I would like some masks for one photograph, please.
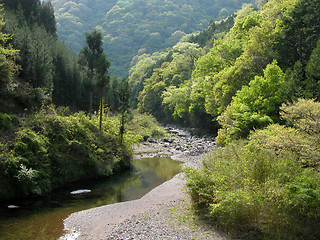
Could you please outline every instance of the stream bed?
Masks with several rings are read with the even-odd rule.
[[[72,213],[79,211],[104,205],[138,199],[157,186],[168,180],[181,171],[180,163],[167,157],[156,157],[152,158],[134,159],[132,169],[104,180],[80,182],[58,190],[42,199],[34,200],[15,201],[10,202],[11,208],[7,208],[9,204],[4,205],[0,205],[0,240],[16,240],[57,239],[64,234],[63,229],[63,220]],[[79,190],[84,190],[82,194],[72,194]]]

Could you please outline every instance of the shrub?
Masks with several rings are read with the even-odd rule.
[[[320,172],[315,170],[302,168],[294,154],[290,153],[283,154],[256,148],[243,142],[230,144],[224,149],[217,149],[206,157],[201,168],[197,169],[190,169],[186,170],[188,189],[196,206],[201,209],[206,209],[206,214],[220,226],[232,233],[237,234],[246,232],[251,234],[245,236],[246,240],[250,235],[254,239],[260,238],[275,239],[316,239],[320,237],[318,225],[320,218]]]
[[[132,111],[133,116],[127,127],[128,132],[134,133],[141,136],[140,140],[146,140],[151,137],[154,138],[160,138],[165,136],[166,135],[166,131],[160,126],[156,120],[152,115],[143,113],[139,113],[138,111]]]
[[[13,128],[17,126],[19,122],[19,118],[14,115],[10,115],[5,113],[1,113],[0,111],[0,132],[8,130]]]
[[[124,145],[119,141],[117,127],[114,123],[115,119],[106,119],[103,123],[103,130],[99,131],[99,125],[97,117],[93,116],[91,119],[83,113],[71,114],[57,114],[53,106],[41,109],[38,113],[28,116],[21,126],[10,139],[0,145],[0,180],[6,184],[0,186],[0,200],[29,195],[42,195],[48,192],[53,188],[70,182],[88,178],[106,177],[123,168],[129,167],[131,158],[131,153],[129,145]]]

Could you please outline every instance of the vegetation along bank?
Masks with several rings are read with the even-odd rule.
[[[161,129],[144,130],[149,121],[136,121],[129,113],[130,107],[136,108],[135,115],[140,112],[155,116],[159,121],[203,129],[217,135],[216,141],[222,148],[213,151],[198,169],[191,168],[186,171],[188,188],[196,210],[210,219],[211,223],[240,238],[293,239],[319,239],[320,201],[319,161],[320,37],[320,2],[316,0],[258,0],[254,2],[246,1],[239,11],[225,15],[226,11],[214,11],[220,21],[203,20],[201,31],[194,33],[201,24],[187,30],[191,19],[197,19],[199,2],[180,4],[168,0],[162,9],[155,1],[149,1],[147,6],[158,6],[161,18],[178,24],[171,28],[174,32],[167,35],[144,22],[140,28],[130,28],[141,32],[127,34],[134,36],[146,36],[146,44],[116,53],[121,57],[125,51],[124,65],[114,70],[122,73],[124,68],[128,69],[128,79],[119,80],[109,74],[110,61],[104,49],[117,50],[112,43],[122,43],[126,36],[112,35],[126,22],[139,24],[135,11],[128,13],[129,9],[142,9],[143,1],[115,1],[106,19],[118,19],[111,22],[103,23],[83,36],[83,43],[76,54],[72,52],[58,39],[55,11],[65,12],[73,3],[52,6],[51,2],[37,0],[21,1],[2,0],[5,15],[0,18],[1,32],[0,36],[1,58],[0,70],[1,152],[0,158],[1,180],[7,183],[1,192],[3,199],[28,194],[42,194],[55,186],[84,177],[106,176],[128,165],[130,157],[130,147],[134,142],[164,133]],[[180,7],[188,17],[181,25],[174,14]],[[240,1],[222,1],[231,5],[234,10]],[[50,106],[52,102],[57,106],[69,107],[70,111]],[[105,25],[110,33],[101,32]],[[139,134],[132,123],[138,124]],[[161,41],[160,35],[170,40]],[[208,5],[211,1],[201,1]],[[103,39],[108,47],[104,48]],[[152,43],[161,47],[155,48]]]

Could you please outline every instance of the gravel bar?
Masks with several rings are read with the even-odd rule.
[[[227,239],[226,235],[220,233],[211,227],[202,224],[191,222],[192,216],[187,215],[191,212],[191,200],[185,190],[185,180],[182,172],[171,179],[152,190],[140,199],[131,201],[118,203],[82,211],[71,214],[64,222],[65,230],[69,233],[59,239],[64,240],[64,239],[71,240],[75,239],[84,240],[147,239],[216,239]],[[171,156],[173,160],[184,162],[186,166],[196,167],[201,161],[204,152],[184,151]]]

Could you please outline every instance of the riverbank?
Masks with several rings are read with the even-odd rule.
[[[75,213],[69,216],[64,222],[65,228],[71,234],[60,239],[150,239],[227,239],[216,231],[196,222],[192,215],[190,200],[184,188],[185,181],[182,172],[170,180],[164,183],[151,191],[143,197],[137,200],[125,202],[104,206]],[[168,138],[157,140],[150,139],[144,144],[134,149],[139,157],[159,155],[171,155],[173,159],[182,162],[187,166],[197,166],[201,161],[203,154],[217,145],[214,142],[211,138],[200,138],[189,134],[188,132],[174,129],[168,129],[169,133]]]

